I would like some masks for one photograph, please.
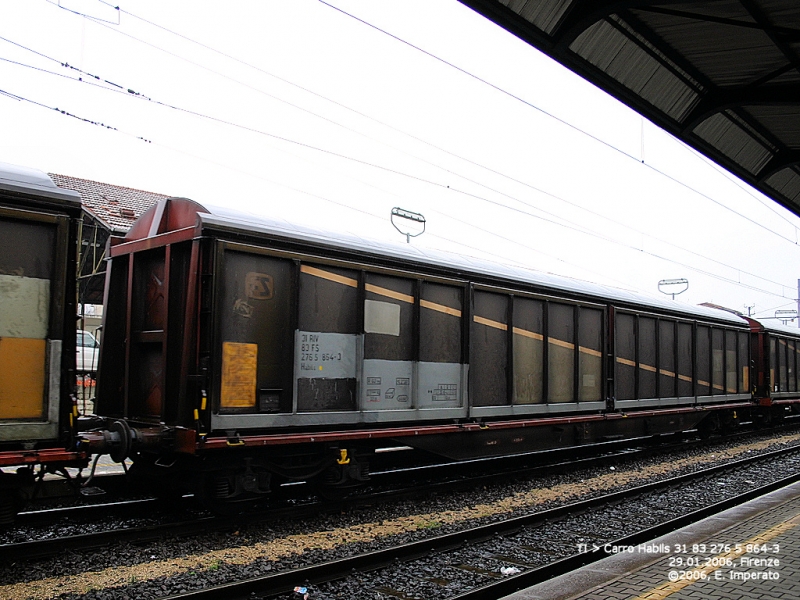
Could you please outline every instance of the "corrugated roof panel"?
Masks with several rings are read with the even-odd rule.
[[[716,113],[698,125],[694,130],[695,134],[752,174],[757,174],[770,160],[772,153],[724,113]]]
[[[80,207],[80,196],[72,191],[60,189],[48,175],[39,170],[3,162],[0,162],[0,190],[25,193],[32,193],[70,203],[77,207]]]
[[[770,176],[765,182],[766,185],[785,197],[797,203],[800,203],[800,176],[795,169],[790,167],[781,170]]]
[[[746,112],[762,125],[766,127],[777,140],[792,149],[800,149],[800,105],[776,104],[774,105],[757,105],[745,107]]]
[[[609,17],[610,21],[626,32],[628,36],[637,41],[640,46],[648,51],[671,70],[690,87],[699,92],[704,90],[703,86],[690,74],[665,54],[636,28],[616,14],[611,14]]]
[[[571,50],[600,69],[620,83],[678,122],[688,113],[698,100],[698,94],[661,61],[654,56],[651,51],[604,20],[596,23],[584,31],[570,46]]]
[[[556,295],[567,293],[576,293],[604,300],[628,303],[649,310],[661,310],[685,315],[690,317],[716,319],[743,326],[745,321],[731,313],[709,307],[688,305],[663,298],[648,296],[620,289],[516,266],[510,266],[471,256],[460,255],[428,248],[424,249],[406,243],[372,240],[367,246],[362,239],[342,232],[325,232],[264,217],[260,217],[226,208],[221,209],[205,206],[212,213],[201,213],[199,217],[204,226],[219,229],[282,237],[299,242],[304,241],[368,254],[401,260],[411,269],[420,264],[447,268],[453,271],[496,278],[501,286],[503,281],[525,283],[538,286],[542,291]]]
[[[687,86],[682,84],[676,85],[679,80],[673,76],[665,69],[660,69],[645,85],[640,92],[641,97],[656,106],[671,107],[666,111],[677,120],[681,119],[699,102],[699,95]]]
[[[764,328],[770,332],[777,333],[794,336],[795,337],[800,337],[800,328],[794,327],[788,325],[784,325],[780,323],[771,322],[759,321]]]
[[[670,8],[673,8],[683,13],[689,13],[695,15],[712,17],[735,20],[755,24],[755,20],[741,4],[741,0],[695,0],[697,1],[674,2],[667,2]],[[664,6],[664,1],[660,4]]]
[[[660,67],[654,58],[646,53],[631,40],[627,39],[606,69],[606,73],[615,79],[625,84],[628,88],[638,92],[644,87],[646,83],[654,77]]]
[[[500,3],[506,6],[529,22],[548,34],[551,34],[566,11],[572,3],[572,0],[551,0],[547,1],[537,0],[500,0]]]
[[[769,15],[770,21],[786,28],[791,28],[800,29],[800,13],[798,10],[797,0],[761,0],[758,4],[763,12]]]
[[[604,20],[600,20],[589,27],[580,35],[576,38],[570,46],[571,50],[594,65],[605,73],[612,62],[630,40],[621,34],[617,30]]]
[[[771,80],[771,84],[779,85],[784,84],[795,84],[800,82],[800,73],[796,70],[793,69]],[[794,45],[795,52],[800,54],[800,45]]]
[[[700,15],[689,17],[649,13],[645,11],[632,11],[664,41],[712,83],[724,87],[747,84],[759,78],[764,73],[773,71],[786,63],[786,58],[774,45],[769,37],[758,29],[701,20]]]
[[[800,4],[795,0],[643,0],[631,2],[572,2],[556,22],[564,0],[459,0],[576,72],[722,165],[800,216],[800,210],[791,173],[784,173],[767,185],[759,169],[768,153],[790,157],[800,148],[800,136],[794,123],[784,122],[776,110],[775,117],[751,109],[753,105],[800,106],[800,94],[793,90],[800,82]],[[703,124],[696,133],[695,122],[717,111],[710,107],[700,116],[692,111],[705,99],[746,118],[733,127],[717,117]],[[647,56],[661,67],[655,70],[652,61]],[[785,188],[786,195],[776,191]]]

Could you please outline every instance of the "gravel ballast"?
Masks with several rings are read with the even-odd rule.
[[[312,520],[266,525],[251,525],[229,534],[214,534],[204,538],[169,540],[144,546],[125,544],[98,552],[69,553],[54,559],[0,566],[0,598],[53,598],[98,600],[102,599],[157,598],[187,590],[216,585],[245,577],[252,577],[385,547],[487,522],[503,519],[669,477],[778,448],[800,444],[800,434],[787,434],[741,444],[725,443],[708,448],[625,462],[613,467],[586,469],[560,475],[513,482],[460,493],[434,495],[414,501],[387,502],[375,507],[353,509],[342,514],[322,514]]]

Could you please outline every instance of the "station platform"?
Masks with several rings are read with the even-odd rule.
[[[507,596],[503,600],[800,600],[800,482],[786,487],[642,545],[620,549],[609,557],[568,574]]]

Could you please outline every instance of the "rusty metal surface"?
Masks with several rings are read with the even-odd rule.
[[[128,242],[136,240],[142,240],[163,234],[187,228],[193,228],[197,222],[198,215],[206,210],[203,206],[191,200],[183,198],[172,198],[159,201],[156,205],[146,211],[134,224],[125,236],[124,240]]]
[[[81,452],[58,449],[52,449],[50,450],[26,451],[12,451],[0,452],[0,467],[20,465],[46,464],[69,463],[86,459],[89,455],[85,452]]]
[[[258,436],[239,436],[235,442],[244,446],[270,446],[275,445],[354,441],[359,440],[398,438],[460,433],[534,428],[546,426],[559,426],[608,421],[646,419],[655,417],[685,415],[701,415],[713,410],[726,410],[750,407],[749,401],[718,406],[692,407],[599,414],[558,417],[477,423],[399,427],[382,427],[378,429],[365,429],[345,431],[314,432],[262,435]],[[197,444],[197,450],[205,450],[227,448],[231,446],[230,440],[224,437],[209,437]]]

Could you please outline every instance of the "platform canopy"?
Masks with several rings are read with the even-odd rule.
[[[597,0],[459,0],[636,110],[641,114],[745,180],[793,212],[800,216],[800,3],[796,0],[617,1]]]

